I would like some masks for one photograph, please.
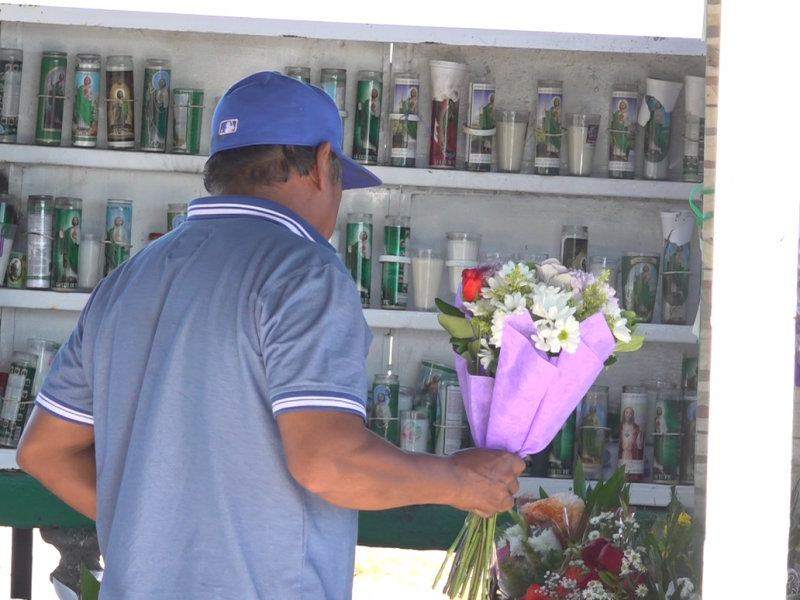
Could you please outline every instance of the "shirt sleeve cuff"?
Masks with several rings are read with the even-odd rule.
[[[342,394],[327,394],[316,392],[293,392],[276,396],[271,403],[274,417],[284,411],[313,409],[320,410],[332,410],[355,413],[366,420],[366,409],[363,400],[354,396]]]
[[[87,412],[71,406],[53,398],[53,397],[40,392],[35,401],[37,405],[52,414],[69,422],[86,425],[93,426],[94,422],[93,415]]]

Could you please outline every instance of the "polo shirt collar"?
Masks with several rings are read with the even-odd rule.
[[[229,196],[214,196],[198,198],[191,201],[188,207],[187,220],[197,220],[232,217],[246,217],[263,219],[274,223],[292,232],[301,237],[333,248],[325,238],[311,225],[293,211],[274,201],[260,197],[227,195]]]

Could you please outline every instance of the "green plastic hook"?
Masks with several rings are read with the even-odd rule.
[[[702,222],[713,217],[713,211],[703,213],[694,203],[693,198],[696,192],[700,190],[701,194],[710,194],[714,193],[714,189],[703,189],[703,184],[701,183],[692,188],[689,195],[689,203],[692,210],[695,214],[698,227],[702,226]]]

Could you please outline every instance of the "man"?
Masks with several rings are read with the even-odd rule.
[[[327,241],[334,229],[343,189],[380,185],[378,178],[342,154],[340,117],[333,101],[321,90],[271,71],[240,80],[222,96],[212,120],[211,155],[205,167],[205,185],[213,196],[192,201],[185,224],[152,243],[105,278],[93,292],[72,335],[54,361],[16,456],[19,464],[70,505],[95,520],[106,566],[101,594],[103,600],[317,598],[339,600],[351,597],[358,509],[372,510],[423,503],[448,504],[484,515],[511,508],[524,461],[500,451],[470,450],[446,457],[405,453],[365,429],[366,357],[371,339],[353,280]]]

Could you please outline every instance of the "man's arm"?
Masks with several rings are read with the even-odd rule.
[[[474,449],[463,451],[447,457],[409,453],[399,449],[365,428],[360,416],[345,412],[308,409],[279,413],[277,419],[290,471],[299,484],[334,504],[348,508],[367,510],[378,510],[417,504],[444,504],[485,516],[513,507],[513,494],[519,490],[517,478],[524,468],[524,461],[516,456],[502,451]]]
[[[21,468],[35,478],[67,504],[90,519],[96,519],[96,466],[94,450],[94,429],[90,426],[73,423],[55,416],[36,406],[24,431],[17,450],[16,459]]]

